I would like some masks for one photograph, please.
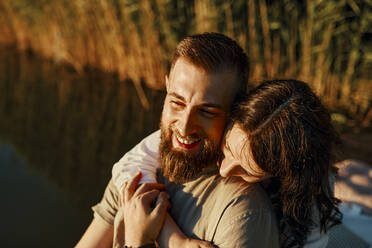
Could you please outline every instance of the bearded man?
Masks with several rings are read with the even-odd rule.
[[[162,114],[160,128],[161,143],[159,147],[161,171],[158,181],[166,185],[166,191],[172,204],[170,214],[183,232],[189,237],[196,238],[208,241],[219,247],[277,247],[279,243],[277,225],[270,201],[262,189],[257,185],[249,185],[238,178],[223,178],[219,176],[216,163],[220,155],[220,143],[229,114],[242,93],[244,93],[247,81],[247,58],[240,46],[234,41],[224,35],[215,33],[205,33],[186,37],[179,43],[172,60],[170,72],[165,78],[167,91]],[[120,207],[120,194],[110,182],[100,203],[93,207],[94,219],[77,247],[123,247],[124,243],[123,213]],[[125,228],[135,228],[126,225]]]

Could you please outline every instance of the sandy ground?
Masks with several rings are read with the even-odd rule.
[[[372,167],[369,165],[363,162],[355,160],[345,160],[336,164],[335,164],[339,169],[338,173],[339,175],[335,183],[335,195],[343,201],[347,202],[351,202],[358,203],[362,208],[364,213],[368,214],[372,216]]]
[[[339,176],[336,180],[335,185],[335,196],[344,202],[343,203],[340,208],[344,215],[343,223],[350,229],[360,236],[372,246],[372,166],[363,162],[349,159],[338,163],[336,165],[339,169]]]

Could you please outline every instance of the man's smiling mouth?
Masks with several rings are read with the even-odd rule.
[[[187,149],[191,149],[195,147],[200,143],[201,139],[199,138],[183,138],[180,136],[176,134],[176,140],[177,140],[180,147]]]

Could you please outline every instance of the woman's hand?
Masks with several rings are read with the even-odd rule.
[[[128,246],[136,247],[152,243],[154,243],[163,225],[166,214],[168,202],[166,193],[159,190],[165,190],[165,185],[154,183],[147,183],[143,184],[136,190],[138,184],[141,178],[141,173],[138,173],[132,180],[124,184],[121,197],[121,202],[124,215],[125,243]]]
[[[210,243],[209,242],[195,239],[187,238],[180,247],[183,248],[214,248],[214,246]]]

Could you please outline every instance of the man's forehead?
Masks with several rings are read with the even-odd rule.
[[[185,69],[185,65],[191,69],[196,69],[208,76],[214,76],[224,74],[229,74],[237,78],[237,75],[238,69],[233,66],[234,65],[223,64],[216,66],[212,69],[208,69],[200,65],[194,63],[190,60],[187,58],[182,57],[178,58],[174,65],[171,69],[169,73],[169,77],[171,78],[175,75],[178,75],[180,71],[181,70]]]
[[[176,63],[170,75],[169,82],[168,94],[177,95],[184,98],[187,102],[189,96],[199,95],[201,99],[200,100],[205,104],[220,106],[224,108],[229,107],[231,104],[233,99],[237,93],[238,85],[236,71],[232,69],[225,68],[211,72],[207,72],[202,68],[198,67],[186,60],[180,59]]]

